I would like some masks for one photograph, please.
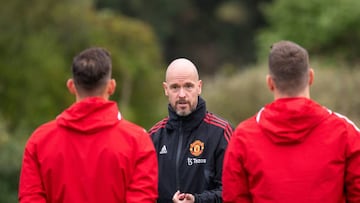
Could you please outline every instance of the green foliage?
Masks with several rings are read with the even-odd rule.
[[[8,86],[1,93],[5,99],[1,101],[2,106],[1,110],[8,120],[10,129],[13,130],[17,127],[22,126],[34,126],[44,121],[54,117],[59,111],[58,107],[64,107],[70,97],[66,97],[65,80],[67,76],[64,67],[68,66],[65,61],[58,43],[53,39],[54,33],[45,31],[28,35],[22,45],[22,49],[15,58],[9,57],[10,60],[18,60],[17,64],[8,65],[8,75],[1,75],[8,81],[4,85]]]
[[[311,96],[322,104],[328,107],[332,110],[347,116],[355,122],[360,127],[360,97],[356,93],[360,86],[360,74],[359,70],[360,68],[359,64],[353,67],[349,67],[343,64],[337,65],[329,65],[322,63],[318,61],[315,61],[311,64],[315,71],[315,79],[314,83],[312,87],[312,91]]]
[[[206,101],[209,110],[228,120],[235,126],[241,121],[251,116],[261,108],[266,103],[270,102],[272,99],[270,92],[268,91],[265,82],[266,68],[263,66],[256,68],[256,67],[235,73],[231,73],[231,75],[223,74],[219,74],[213,77],[203,79],[203,89],[202,94]]]
[[[137,18],[149,23],[153,28],[160,41],[163,55],[165,59],[169,62],[178,57],[186,57],[192,59],[201,69],[202,75],[207,74],[214,74],[221,65],[230,63],[235,65],[238,68],[242,68],[246,64],[255,60],[254,45],[253,35],[255,31],[262,22],[261,14],[258,9],[258,3],[270,0],[259,0],[255,1],[247,0],[231,0],[215,1],[183,0],[179,1],[157,0],[95,0],[97,9],[108,8],[125,15]]]
[[[8,133],[5,128],[5,123],[3,119],[0,119],[0,202],[14,203],[17,202],[17,198],[18,180],[19,176],[21,159],[22,159],[23,143],[10,137]]]
[[[266,79],[267,69],[265,65],[260,65],[231,75],[218,75],[214,77],[204,79],[203,86],[203,96],[207,102],[208,109],[229,120],[235,127],[240,122],[256,114],[264,105],[273,101],[273,97],[266,85]],[[343,114],[360,126],[360,97],[355,93],[360,85],[360,72],[354,70],[359,68],[351,69],[345,66],[338,67],[330,66],[323,62],[317,60],[311,64],[315,72],[315,79],[311,89],[311,97],[316,101],[334,111]]]
[[[260,33],[257,40],[261,51],[260,58],[264,57],[272,43],[279,40],[291,40],[296,42],[307,48],[312,54],[321,56],[325,55],[329,55],[352,62],[360,60],[357,54],[360,50],[359,46],[360,42],[360,14],[358,10],[360,6],[360,1],[356,0],[316,0],[318,1],[308,0],[297,1],[295,0],[275,0],[267,5],[263,9],[268,23],[268,27],[264,28]]]
[[[118,91],[114,99],[120,102],[120,106],[124,110],[124,114],[129,113],[129,119],[143,125],[150,125],[149,121],[154,119],[155,114],[150,114],[146,117],[142,117],[139,109],[148,108],[158,101],[157,95],[161,95],[161,80],[156,72],[163,66],[162,59],[157,41],[150,27],[142,22],[105,12],[99,13],[91,8],[91,0],[74,1],[37,0],[30,5],[25,5],[19,0],[3,3],[8,7],[0,7],[0,14],[5,19],[0,19],[0,25],[5,28],[0,36],[0,69],[2,73],[0,77],[0,112],[7,121],[7,128],[12,134],[20,128],[25,129],[26,137],[38,125],[53,118],[75,100],[67,91],[65,84],[67,79],[70,75],[70,68],[73,56],[84,49],[93,46],[101,46],[109,49],[113,56],[114,70],[114,76],[118,82]],[[136,102],[144,99],[142,92],[148,92],[153,95],[146,98],[146,105]],[[141,88],[139,81],[149,82],[146,88]]]
[[[131,16],[141,19],[151,24],[156,31],[160,41],[170,36],[172,33],[176,24],[174,24],[174,18],[179,15],[181,11],[187,8],[189,4],[189,1],[180,1],[156,0],[152,0],[150,3],[146,0],[133,0],[129,1],[125,0],[95,0],[96,7],[100,9],[105,8],[121,11],[124,15]]]
[[[0,38],[0,69],[2,73],[0,77],[0,111],[7,122],[6,128],[12,133],[16,132],[20,127],[27,137],[31,130],[41,123],[53,118],[67,105],[71,102],[70,97],[65,88],[65,84],[71,60],[67,57],[67,53],[72,46],[66,47],[66,42],[63,37],[66,30],[62,27],[59,19],[71,19],[75,15],[56,16],[60,10],[64,11],[64,4],[70,6],[68,1],[61,4],[56,1],[36,1],[29,5],[23,4],[22,1],[16,0],[5,3],[7,7],[1,7],[1,11],[7,14],[6,18],[0,20],[0,24],[9,29],[3,29]]]
[[[122,113],[126,118],[147,128],[151,127],[159,118],[158,110],[151,107],[159,102],[159,96],[162,95],[162,88],[161,83],[163,74],[159,74],[165,66],[162,60],[156,38],[153,34],[151,28],[144,23],[140,21],[116,15],[108,10],[101,11],[94,21],[97,26],[93,33],[92,38],[92,43],[103,45],[111,51],[113,60],[113,74],[118,83],[117,87],[118,91],[113,98],[119,101]]]

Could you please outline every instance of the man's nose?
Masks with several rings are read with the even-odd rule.
[[[185,91],[184,88],[180,88],[179,93],[179,97],[185,97],[186,93],[185,95]]]

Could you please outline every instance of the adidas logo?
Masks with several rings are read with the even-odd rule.
[[[165,145],[163,145],[160,152],[158,153],[161,154],[167,154],[167,150]]]

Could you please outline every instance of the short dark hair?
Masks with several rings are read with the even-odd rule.
[[[75,57],[74,57],[72,65],[72,74],[76,89],[81,93],[90,94],[97,94],[98,90],[102,90],[105,87],[108,80],[111,79],[112,65],[111,57],[109,52],[103,48],[93,47],[94,48],[89,48],[83,51]]]
[[[309,59],[308,52],[304,48],[297,44],[293,42],[289,41],[279,41],[281,42],[274,43],[271,47],[268,64],[269,66],[269,72],[271,76],[274,81],[276,88],[281,92],[290,96],[293,96],[297,94],[305,88],[307,84],[309,79],[308,75],[309,67]]]

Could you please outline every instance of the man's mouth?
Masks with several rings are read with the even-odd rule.
[[[178,107],[181,108],[186,108],[187,107],[189,103],[186,101],[178,101],[177,104]]]

